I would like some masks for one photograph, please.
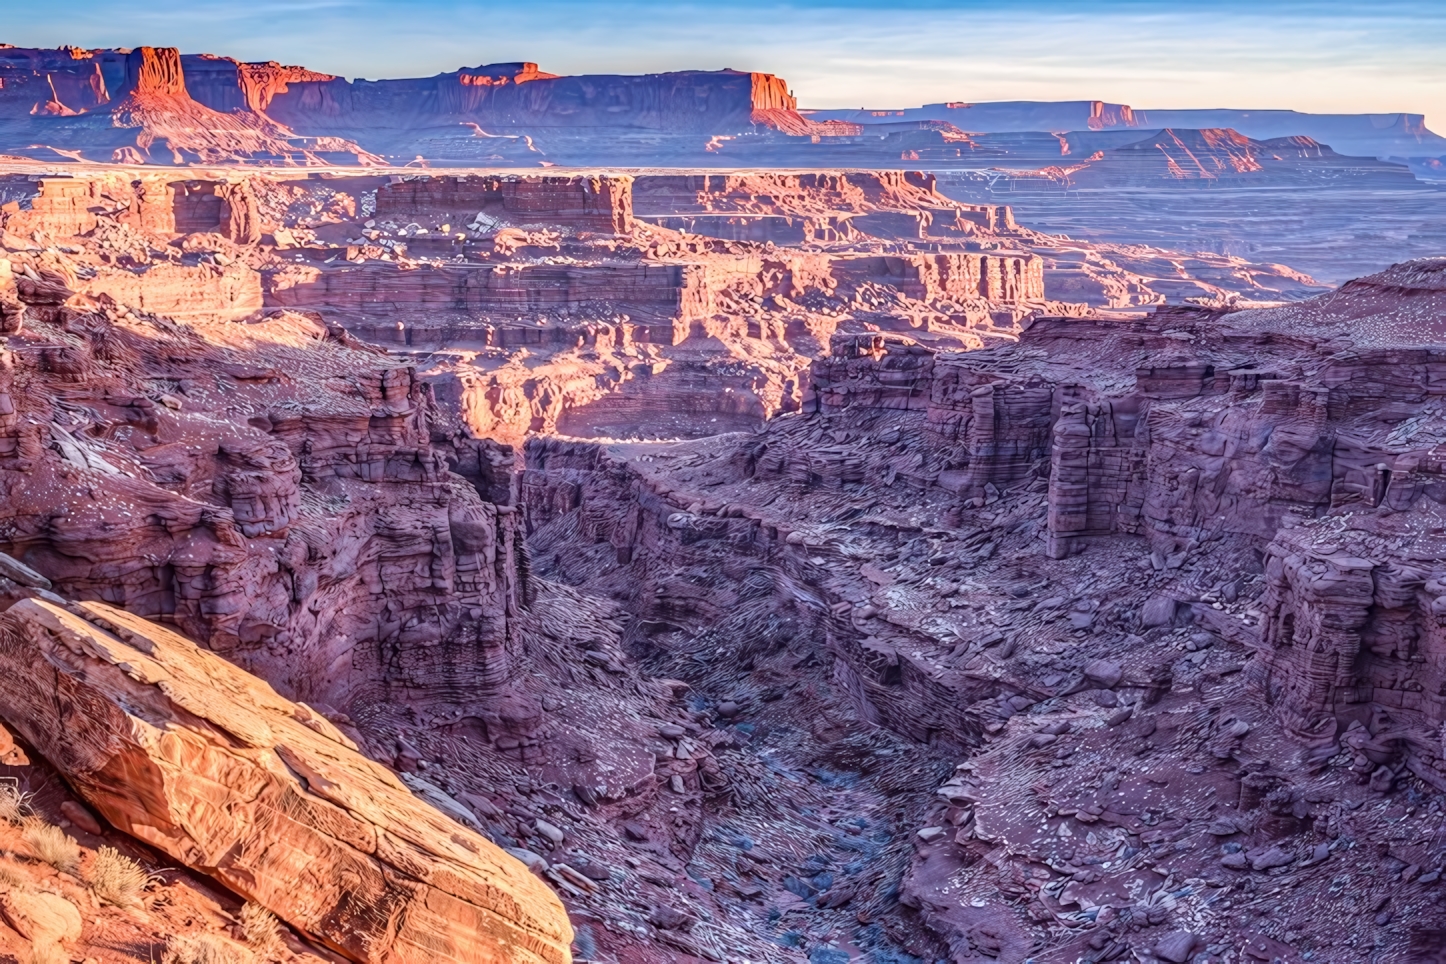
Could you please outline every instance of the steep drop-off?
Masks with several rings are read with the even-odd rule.
[[[767,744],[783,773],[884,728],[932,759],[906,787],[879,778],[890,750],[876,746],[852,759],[850,790],[820,806],[795,795],[781,809],[839,828],[792,892],[802,898],[791,927],[809,953],[889,937],[917,956],[957,961],[1268,960],[1423,960],[1436,948],[1443,852],[1433,836],[1444,785],[1436,566],[1440,526],[1434,369],[1443,262],[1407,263],[1299,307],[1245,312],[1163,311],[1141,322],[1040,319],[1011,347],[941,354],[890,336],[842,337],[815,370],[811,403],[756,435],[627,447],[530,442],[523,492],[540,572],[613,596],[636,615],[628,648],[646,664],[692,682],[704,707]],[[911,839],[911,864],[892,891],[875,863],[848,862],[849,829],[881,825]],[[841,929],[830,908],[863,904],[857,924]],[[718,837],[727,841],[737,818],[720,812]],[[838,775],[813,769],[823,787]]]
[[[176,715],[176,736],[230,792],[321,795],[342,783],[282,748],[292,725],[372,758],[346,767],[485,836],[553,887],[569,909],[576,957],[609,960],[1121,960],[1357,959],[1411,962],[1432,945],[1443,853],[1431,836],[1443,778],[1436,652],[1437,378],[1442,262],[1413,262],[1297,304],[1266,308],[1217,295],[1147,313],[1048,303],[1066,243],[1019,226],[1004,208],[950,204],[923,174],[809,174],[15,179],[6,183],[0,287],[0,552],[17,691],[5,704],[39,770],[19,770],[29,788],[56,771],[103,816],[353,958],[331,919],[272,880],[279,864],[195,856],[201,842],[312,840],[332,811],[307,808],[308,831],[254,839],[220,824],[156,832],[192,790],[156,776],[143,813],[86,774],[111,771],[58,738],[47,696],[94,677],[114,733],[136,732],[124,714]],[[226,762],[241,721],[211,715],[120,645],[175,666],[186,687],[246,689],[245,703],[290,721],[241,755],[285,762],[273,781]],[[813,238],[788,245],[723,237],[655,222],[706,217],[805,221]],[[437,889],[440,873],[389,851],[375,859]],[[377,907],[433,896],[390,884],[368,890]],[[365,826],[327,859],[367,853]],[[35,660],[35,646],[74,664],[57,675]],[[223,297],[189,288],[239,278]],[[146,679],[111,678],[119,660]]]

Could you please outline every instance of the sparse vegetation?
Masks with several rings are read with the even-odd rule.
[[[161,964],[256,964],[256,955],[246,946],[223,937],[209,934],[175,935],[168,942],[161,959]]]
[[[286,948],[281,936],[279,922],[274,914],[259,904],[248,902],[242,908],[239,915],[240,923],[247,944],[263,961],[281,961],[285,956]]]
[[[118,906],[134,906],[140,902],[140,896],[145,887],[156,876],[147,872],[135,861],[121,854],[114,847],[104,846],[98,852],[87,872],[87,879],[97,898],[103,902]]]
[[[39,819],[33,818],[24,823],[23,838],[35,857],[59,871],[72,874],[78,867],[80,862],[80,850],[78,842],[58,828]]]
[[[0,820],[11,826],[21,826],[32,813],[29,801],[31,795],[21,792],[18,786],[13,783],[0,783]]]
[[[33,884],[33,880],[23,871],[11,864],[0,864],[0,888],[7,890],[26,890]]]

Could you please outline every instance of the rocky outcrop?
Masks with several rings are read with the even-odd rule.
[[[176,48],[141,47],[128,50],[83,50],[75,47],[52,51],[4,48],[0,55],[0,136],[31,142],[14,146],[19,150],[54,155],[54,149],[97,162],[171,164],[222,163],[246,160],[279,163],[321,163],[343,154],[351,164],[369,159],[358,147],[335,137],[298,138],[294,133],[251,106],[250,100],[263,100],[255,82],[236,71],[238,98],[215,97],[216,71],[207,69],[203,83],[221,108],[217,110],[193,99],[187,87],[184,59]]]
[[[412,370],[313,320],[289,315],[247,324],[194,322],[188,327],[119,310],[102,302],[61,305],[27,279],[24,327],[5,350],[5,414],[0,422],[0,486],[7,494],[0,515],[6,550],[40,571],[70,598],[101,598],[147,617],[161,617],[294,696],[351,707],[417,688],[408,699],[450,701],[473,687],[459,684],[487,663],[506,686],[510,627],[523,593],[511,507],[482,499],[473,485],[447,471],[447,449],[430,441],[431,401]],[[92,495],[58,515],[54,494],[77,486]],[[81,397],[88,400],[79,421],[67,414]]]
[[[174,632],[104,604],[82,603],[70,611],[48,602],[25,600],[0,615],[0,675],[5,717],[109,823],[269,909],[298,930],[355,962],[566,962],[572,929],[559,900],[518,861],[414,796],[393,774],[359,754],[354,743],[311,708],[282,699],[269,686]]]
[[[1052,186],[1061,191],[1071,190],[1201,188],[1230,185],[1285,188],[1329,184],[1336,188],[1349,184],[1355,189],[1414,190],[1421,188],[1405,165],[1343,155],[1306,135],[1255,140],[1230,129],[1183,130],[1166,128],[1140,140],[1091,151],[1089,137],[1075,134],[1063,139],[1072,154],[1059,165],[1003,176],[999,189],[1008,189],[1013,178],[1023,190],[1037,190]],[[1069,145],[1073,139],[1083,143]]]
[[[817,369],[814,406],[821,412],[900,410],[924,412],[938,484],[979,505],[1023,478],[1048,479],[1047,552],[1060,559],[1118,533],[1144,537],[1158,569],[1177,568],[1210,545],[1245,545],[1264,555],[1265,586],[1255,679],[1290,731],[1327,748],[1353,725],[1383,734],[1365,771],[1388,760],[1438,786],[1446,784],[1433,733],[1446,719],[1435,676],[1437,567],[1434,561],[1441,491],[1436,438],[1426,426],[1435,415],[1438,332],[1426,318],[1441,298],[1441,261],[1405,263],[1296,308],[1233,313],[1175,310],[1135,323],[1041,318],[1013,348],[943,358],[883,339],[844,339]]]
[[[413,177],[387,184],[377,189],[376,214],[381,218],[436,221],[445,220],[462,227],[485,217],[520,227],[561,227],[609,235],[628,235],[632,228],[632,201],[631,178],[626,175],[557,176],[465,176]]]

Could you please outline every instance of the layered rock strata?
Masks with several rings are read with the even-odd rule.
[[[24,325],[5,348],[0,423],[0,484],[6,492],[0,534],[8,552],[42,572],[70,597],[103,599],[147,617],[159,618],[269,679],[288,695],[342,705],[415,687],[413,699],[452,701],[474,693],[477,668],[501,687],[508,678],[510,623],[526,590],[508,491],[489,480],[488,444],[431,438],[431,397],[406,363],[365,348],[341,330],[295,314],[246,323],[198,323],[188,326],[116,307],[108,298],[68,300],[62,275],[38,275],[39,283],[22,276],[14,304]],[[448,471],[449,458],[472,478]]]
[[[730,174],[550,175],[415,174],[355,177],[182,179],[166,175],[14,178],[0,182],[3,242],[20,261],[65,262],[70,287],[146,312],[197,321],[234,320],[276,307],[320,311],[370,342],[428,354],[427,378],[458,405],[472,431],[516,444],[530,432],[560,431],[593,436],[684,434],[755,427],[773,413],[798,410],[806,367],[836,332],[898,331],[937,345],[977,347],[1013,338],[1020,322],[1043,313],[1083,313],[1084,307],[1052,297],[1122,306],[1197,291],[1218,302],[1245,292],[1298,294],[1299,278],[1246,272],[1225,282],[1147,280],[1097,252],[1078,251],[1015,224],[1007,208],[955,204],[938,193],[933,175],[915,172],[769,173]],[[796,231],[790,244],[748,239],[759,222]]]

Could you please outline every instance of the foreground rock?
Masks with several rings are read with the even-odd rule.
[[[308,707],[281,699],[270,687],[165,628],[102,604],[82,602],[71,612],[44,601],[24,599],[0,617],[0,695],[6,719],[112,824],[269,908],[298,929],[355,961],[565,962],[572,931],[558,899],[518,863],[480,836],[442,816],[416,798],[386,770],[361,756],[351,741]]]

